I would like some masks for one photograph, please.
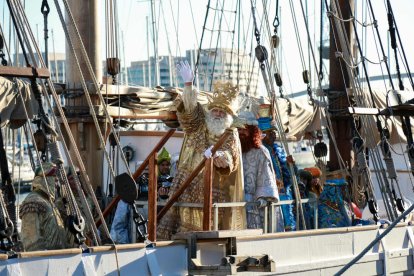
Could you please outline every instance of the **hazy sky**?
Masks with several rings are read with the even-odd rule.
[[[208,0],[155,0],[155,7],[157,20],[159,53],[166,56],[170,50],[173,55],[184,55],[186,49],[197,48],[200,41]],[[150,1],[138,0],[117,0],[119,9],[119,30],[122,39],[118,47],[125,50],[125,57],[126,65],[135,60],[143,60],[147,58],[146,16],[151,24]],[[298,43],[295,37],[290,1],[278,1],[281,5],[279,14],[280,24],[278,33],[281,37],[281,57],[279,61],[286,90],[293,91],[302,90],[306,88],[301,79],[301,75],[303,68],[299,52]],[[236,34],[233,42],[231,32],[222,32],[219,46],[231,48],[233,43],[235,48],[240,40],[240,48],[249,53],[256,43],[252,38],[251,0],[241,0],[241,12],[240,39],[238,39],[238,27],[235,21],[236,0],[211,0],[212,7],[225,8],[221,22],[221,29],[229,31],[235,30]],[[400,33],[409,62],[414,61],[412,30],[414,23],[412,12],[414,5],[414,0],[391,1]],[[303,5],[307,11],[313,48],[315,49],[317,63],[318,59],[317,47],[319,42],[320,6],[320,1],[302,0]],[[43,18],[40,12],[41,0],[29,0],[26,5],[26,11],[35,35],[38,33],[40,44],[43,50]],[[299,0],[293,0],[296,17],[298,23],[305,67],[314,73],[314,64],[308,53],[307,37]],[[51,11],[49,18],[49,28],[53,29],[56,52],[63,52],[65,47],[63,34],[61,25],[57,17],[54,1],[49,0]],[[385,7],[386,1],[372,0],[383,41],[388,55],[387,26]],[[258,24],[264,15],[263,7],[266,3],[270,26],[270,31],[273,32],[272,24],[276,9],[275,5],[277,1],[261,0],[253,0],[256,6],[256,15]],[[366,41],[371,42],[363,45],[367,52],[366,57],[373,61],[379,61],[373,37],[373,31],[370,26],[365,33],[359,35]],[[220,13],[211,8],[206,26],[209,29],[219,29]],[[217,32],[205,31],[203,43],[203,48],[216,48]],[[8,10],[4,0],[0,0],[1,14],[0,21],[8,39]],[[358,5],[356,15],[360,22],[372,22],[371,18],[366,16],[365,11],[366,1],[355,0]],[[102,13],[101,21],[102,35],[102,59],[105,58],[104,1],[100,1]],[[263,30],[261,43],[269,49],[267,41],[267,32]],[[375,75],[380,73],[380,66],[370,65],[370,70]],[[324,38],[327,39],[329,27],[325,18]],[[153,55],[152,34],[150,34],[150,55]],[[52,51],[51,41],[48,50]],[[120,55],[123,60],[124,55],[122,51]],[[389,58],[394,59],[393,53]],[[152,33],[152,25],[149,30]],[[360,32],[363,27],[359,26]],[[410,67],[414,68],[413,62]]]

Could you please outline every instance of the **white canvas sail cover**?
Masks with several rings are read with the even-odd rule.
[[[17,128],[21,126],[25,123],[28,118],[32,119],[34,115],[36,115],[38,111],[38,104],[31,89],[30,84],[21,80],[12,81],[4,77],[0,77],[0,121],[1,119],[0,127],[4,127],[8,122],[11,128]],[[24,107],[26,108],[28,114],[26,115]]]

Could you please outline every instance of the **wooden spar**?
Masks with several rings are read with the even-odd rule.
[[[203,217],[203,231],[210,231],[211,229],[211,222],[212,216],[211,212],[212,202],[212,194],[213,174],[213,160],[214,159],[210,158],[205,161],[204,181],[204,196]]]
[[[50,73],[48,69],[46,68],[23,67],[22,67],[0,66],[0,76],[7,77],[29,78],[33,78],[33,77],[37,78],[46,79],[50,78]]]
[[[200,172],[204,167],[206,163],[207,158],[205,157],[204,157],[189,176],[187,178],[176,192],[174,195],[172,195],[167,203],[159,213],[158,212],[157,220],[160,221],[161,219],[165,214],[179,198],[185,190],[190,185],[193,180]],[[222,146],[232,132],[232,130],[228,128],[225,132],[214,146],[211,151],[213,156],[217,150]]]
[[[176,129],[170,129],[157,144],[139,167],[134,173],[132,177],[133,177],[134,180],[138,178],[143,172],[148,165],[150,161],[150,158],[160,150],[162,149],[162,148],[172,135],[175,133]],[[121,198],[117,195],[108,205],[103,212],[103,217],[105,218],[112,210],[117,204],[120,200]],[[102,223],[100,219],[97,219],[95,223],[98,228]]]
[[[342,113],[339,113],[331,115],[332,127],[335,137],[331,137],[329,154],[330,153],[328,165],[331,171],[340,169],[339,159],[334,149],[334,145],[331,139],[336,139],[337,145],[342,158],[348,166],[352,166],[352,146],[350,141],[352,136],[351,127],[351,117],[347,111],[347,107],[349,106],[346,88],[349,88],[349,79],[346,73],[345,76],[345,81],[343,80],[342,71],[346,72],[346,67],[341,68],[342,64],[336,56],[336,49],[334,37],[338,37],[335,30],[330,29],[330,48],[329,85],[328,99],[329,103],[329,109],[336,110],[346,110]],[[350,18],[350,14],[348,6],[354,7],[353,0],[339,0],[342,18]],[[351,36],[352,31],[351,22],[344,22],[348,38],[348,41],[352,41]],[[339,42],[337,47],[340,47]]]

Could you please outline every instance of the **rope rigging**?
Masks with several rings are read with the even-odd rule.
[[[105,0],[105,16],[106,46],[106,57],[107,55],[106,63],[107,73],[112,76],[112,84],[117,84],[117,75],[119,74],[120,70],[119,48],[118,45],[119,38],[118,31],[118,21],[117,4],[116,0]]]
[[[0,238],[1,244],[0,248],[7,251],[11,249],[13,245],[12,240],[12,235],[17,235],[17,228],[13,227],[17,224],[16,209],[15,200],[16,202],[16,197],[10,173],[8,167],[8,162],[3,140],[3,135],[0,129],[0,169],[1,175],[0,198]],[[4,238],[9,242],[10,242],[10,246],[3,243]]]
[[[59,99],[56,94],[56,91],[55,91],[50,79],[48,79],[48,85],[52,94],[54,97],[56,104],[56,106],[61,108]],[[68,152],[69,152],[67,148],[65,143],[63,143],[64,147],[66,151],[66,154],[71,165],[71,167],[75,172],[74,168],[73,163]],[[18,1],[17,5],[17,9],[20,9],[19,13],[20,15],[24,14],[23,9],[21,5]],[[33,34],[30,29],[31,28],[27,28],[27,31],[32,41],[35,41]],[[26,24],[27,27],[28,25],[27,19],[24,15],[20,20],[21,20],[22,24]],[[49,106],[49,108],[51,108],[51,104],[48,95],[46,94],[45,97]],[[41,82],[42,86],[42,92],[45,93],[47,91],[45,86],[43,82]],[[29,128],[32,138],[34,141],[33,132],[31,128],[31,126],[29,123]],[[80,156],[76,156],[78,157],[78,163],[83,166],[82,160],[81,160]],[[41,55],[39,55],[40,62],[41,62],[43,66],[45,65]],[[36,48],[37,53],[40,53],[39,49],[36,44],[37,43],[33,43],[33,44]],[[69,135],[70,136],[72,135],[71,134],[68,126],[66,124],[66,129]],[[64,137],[63,136],[59,127],[58,130],[60,137]],[[88,194],[93,198],[95,196],[93,192]],[[37,146],[34,142],[34,146],[36,150],[37,154],[38,154]],[[24,105],[24,107],[27,119],[28,117],[26,108]],[[56,125],[59,125],[55,116],[52,117],[56,120]],[[63,113],[63,117],[62,115],[63,111],[61,114],[62,118],[65,118]],[[90,211],[87,206],[86,210]],[[31,53],[32,57],[34,56],[32,52]],[[86,203],[86,200],[84,200],[83,203]],[[40,156],[38,156],[38,157],[40,161]],[[34,62],[36,62],[34,58]],[[72,140],[72,144],[74,144],[73,142]],[[89,181],[88,184],[90,185]],[[53,112],[52,115],[54,115]],[[77,154],[79,154],[78,151]]]
[[[411,171],[414,176],[414,142],[411,127],[410,116],[401,116],[401,121],[404,134],[407,140],[407,144],[408,158],[411,165]],[[373,11],[371,0],[368,0],[368,2],[371,13],[372,18],[375,23],[374,25],[380,46],[382,55],[385,57],[385,53],[382,41],[380,37],[377,21],[375,17],[374,10]],[[388,63],[385,63],[385,65],[392,90],[395,90]],[[393,18],[388,17],[389,23],[394,22]],[[398,104],[402,104],[401,99],[397,97]]]
[[[402,52],[402,56],[404,60],[404,64],[407,70],[407,73],[409,77],[409,80],[411,84],[413,91],[414,89],[414,83],[409,66],[405,52],[401,39],[398,27],[397,26],[396,22],[392,8],[391,3],[389,0],[387,0],[387,8],[388,12],[392,18],[392,24],[396,27],[393,29],[395,29],[398,39],[400,47]]]
[[[377,130],[380,135],[381,140],[380,145],[382,153],[388,172],[388,178],[395,184],[391,190],[389,183],[386,179],[384,185],[389,198],[383,201],[388,205],[390,202],[394,210],[390,210],[387,212],[392,220],[397,217],[397,213],[395,209],[397,207],[399,211],[404,209],[403,206],[403,197],[401,193],[397,196],[394,186],[396,185],[399,191],[400,189],[394,164],[392,157],[388,140],[390,135],[387,126],[383,127],[380,119],[378,115],[375,116]],[[352,21],[352,25],[354,30],[355,38],[358,49],[361,56],[361,62],[366,80],[371,100],[372,107],[376,108],[376,106],[372,89],[368,74],[367,68],[363,54],[359,37],[356,27],[355,21]],[[348,7],[350,15],[353,19],[352,9],[349,3]]]
[[[359,131],[360,125],[353,116],[351,122],[352,136],[353,134],[352,148],[357,158],[356,166],[357,164],[358,175],[362,175],[365,185],[365,197],[374,220],[378,221],[379,218],[377,205],[376,201],[371,177],[366,158],[365,149],[365,142],[361,137]],[[329,6],[326,0],[325,1],[325,6],[327,10],[328,18],[330,19],[334,42],[335,42],[337,53],[341,49],[344,57],[348,62],[352,62],[349,46],[348,38],[347,37],[344,24],[342,20],[336,20],[336,17],[331,15],[336,14],[342,19],[341,11],[336,0],[333,5]],[[340,66],[343,77],[344,87],[347,87],[345,79],[349,79],[350,84],[353,91],[358,92],[358,88],[355,77],[353,77],[354,71],[347,66],[345,66],[346,72],[344,72],[343,66]],[[356,103],[348,98],[350,107]],[[338,59],[340,63],[344,61],[344,59]],[[350,78],[345,78],[346,74]]]
[[[267,51],[265,47],[261,45],[260,38],[260,32],[257,23],[255,9],[256,9],[253,0],[251,0],[251,8],[253,19],[254,29],[254,33],[256,40],[257,45],[255,49],[255,55],[258,61],[259,61],[259,65],[267,90],[269,96],[272,100],[272,119],[276,120],[277,128],[280,137],[283,144],[284,149],[287,155],[290,156],[289,148],[288,147],[286,137],[283,129],[283,125],[280,118],[280,112],[279,107],[277,103],[274,91],[273,82],[267,77],[270,72],[270,67],[267,60],[268,56]],[[304,212],[299,189],[296,177],[294,177],[295,173],[294,172],[293,164],[289,162],[289,169],[292,177],[293,189],[296,200],[296,209],[298,214],[296,218],[297,225],[299,225],[299,220],[301,221],[303,229],[306,230],[306,225],[304,216]],[[277,114],[275,117],[275,113]]]
[[[63,165],[64,161],[59,149],[59,146],[55,138],[49,144],[51,157],[51,161],[58,167],[57,174],[58,179],[61,186],[63,197],[65,200],[68,217],[66,222],[69,229],[74,235],[79,246],[85,246],[85,238],[83,232],[85,228],[85,221],[77,204],[74,195],[72,191]]]

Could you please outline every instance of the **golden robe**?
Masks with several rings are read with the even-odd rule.
[[[170,190],[170,195],[174,194],[181,186],[185,180],[199,163],[203,160],[206,149],[215,144],[220,138],[209,133],[205,119],[205,110],[199,103],[195,103],[192,108],[188,108],[185,104],[186,98],[186,93],[195,100],[196,91],[191,91],[191,88],[185,87],[183,95],[183,99],[178,99],[176,103],[177,107],[177,115],[181,125],[186,135],[182,147],[179,160],[178,169]],[[237,130],[233,128],[233,132],[219,150],[223,151],[229,161],[227,168],[219,168],[214,166],[213,185],[213,203],[218,202],[239,202],[244,201],[244,194],[240,143]],[[172,234],[177,232],[194,231],[202,231],[203,221],[203,208],[176,207],[172,207],[161,220],[158,226],[158,239],[170,239]],[[244,208],[240,207],[234,208],[219,208],[218,230],[239,229],[245,229],[245,213]],[[188,203],[203,203],[204,195],[203,170],[192,182],[188,188],[181,196],[178,201]]]

